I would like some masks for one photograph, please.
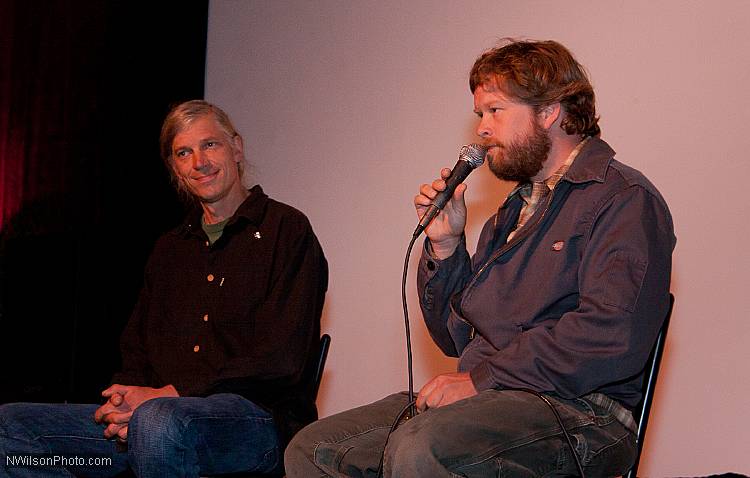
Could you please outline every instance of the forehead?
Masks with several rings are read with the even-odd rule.
[[[491,101],[500,101],[510,103],[519,103],[499,85],[497,81],[492,81],[490,82],[484,82],[477,87],[474,92],[474,100],[475,106],[484,103]]]
[[[207,114],[194,119],[179,130],[172,141],[172,145],[173,149],[182,146],[208,139],[217,139],[227,134],[212,114]]]

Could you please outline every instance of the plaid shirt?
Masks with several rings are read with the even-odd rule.
[[[578,154],[590,137],[586,137],[572,150],[565,162],[561,167],[545,180],[536,182],[527,182],[519,185],[508,195],[508,199],[515,194],[519,194],[525,203],[520,212],[518,222],[514,230],[509,233],[507,241],[510,241],[515,234],[520,230],[535,213],[539,205],[555,187],[570,167]]]

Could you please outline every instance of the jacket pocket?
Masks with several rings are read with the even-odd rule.
[[[624,251],[616,251],[611,260],[609,270],[607,283],[604,290],[604,298],[603,302],[608,305],[614,306],[630,312],[634,311],[643,283],[648,264],[646,260],[632,256]]]

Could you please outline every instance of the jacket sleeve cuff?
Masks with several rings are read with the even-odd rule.
[[[481,391],[500,388],[491,375],[488,363],[484,361],[468,372],[477,391]]]
[[[429,281],[442,270],[452,271],[464,260],[468,253],[466,250],[466,239],[464,234],[461,239],[454,252],[450,257],[441,260],[435,256],[429,238],[425,239],[419,267]]]

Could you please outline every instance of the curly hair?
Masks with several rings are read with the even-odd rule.
[[[549,104],[559,102],[566,114],[561,123],[561,128],[568,134],[578,134],[596,136],[600,134],[596,112],[594,90],[584,69],[575,59],[567,48],[555,41],[533,41],[505,39],[506,44],[496,47],[485,52],[474,62],[469,79],[469,84],[472,95],[480,85],[492,83],[514,98],[532,106],[537,110]]]

